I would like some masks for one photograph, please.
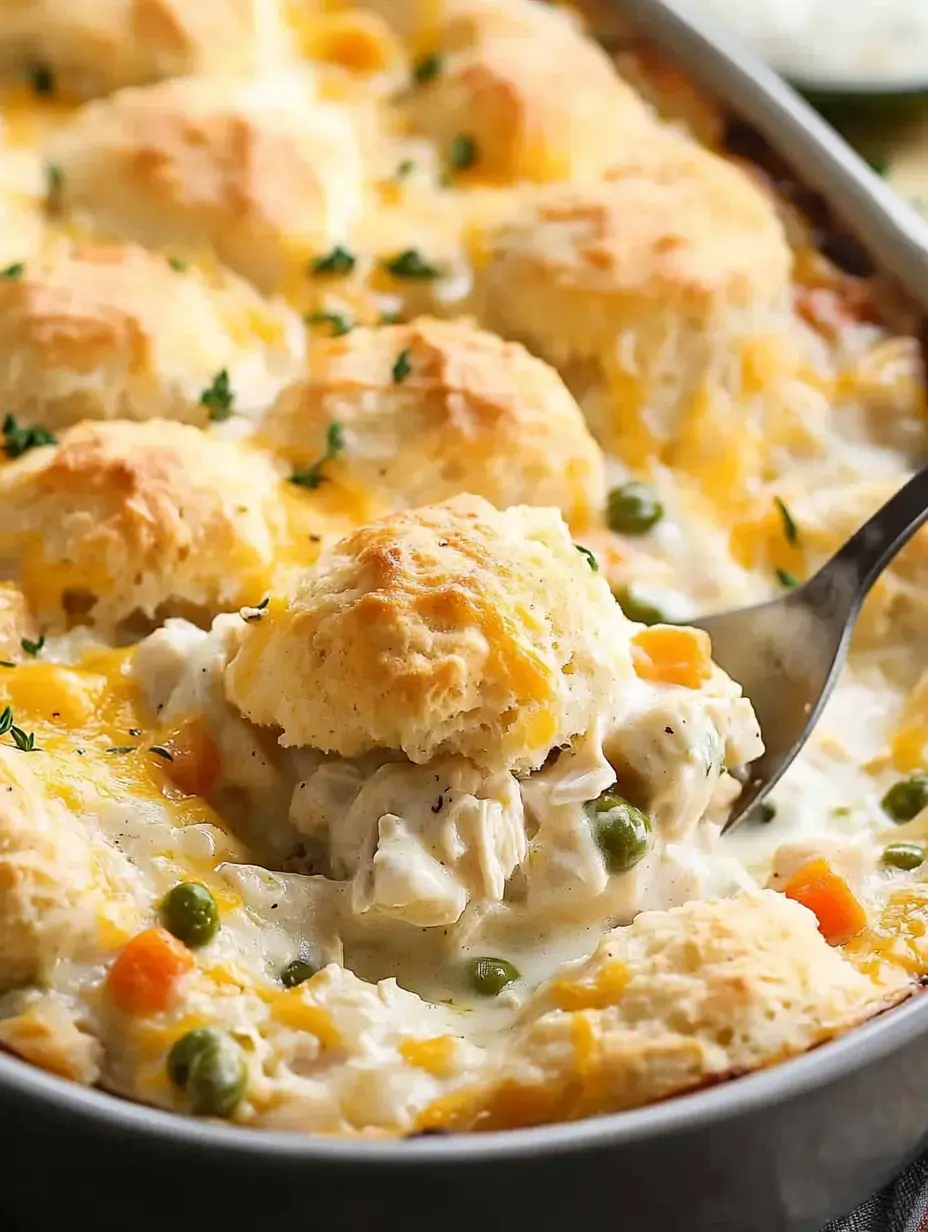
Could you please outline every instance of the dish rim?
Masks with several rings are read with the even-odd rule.
[[[529,1128],[411,1138],[363,1139],[263,1129],[196,1119],[126,1099],[55,1075],[9,1052],[0,1050],[0,1089],[86,1123],[101,1123],[132,1138],[195,1148],[267,1164],[314,1160],[321,1163],[397,1168],[424,1162],[474,1164],[523,1156],[536,1157],[646,1141],[723,1122],[809,1094],[905,1047],[928,1030],[928,995],[917,987],[909,998],[810,1050],[766,1068],[641,1107],[571,1122]],[[729,105],[788,159],[809,186],[816,189],[872,254],[878,271],[890,274],[928,319],[928,222],[890,189],[787,83],[728,32],[672,9],[662,0],[609,0],[722,102]]]

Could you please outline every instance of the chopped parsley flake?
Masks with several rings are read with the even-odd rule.
[[[209,386],[201,393],[199,402],[208,408],[210,420],[214,422],[225,421],[233,415],[234,394],[230,388],[228,370],[224,368],[218,372]]]
[[[168,761],[173,762],[174,758],[172,753],[166,747],[157,745],[149,747],[148,752],[156,755]]]
[[[187,263],[181,259],[176,257],[168,257],[167,262],[172,269],[177,272],[185,272],[187,269]]]
[[[305,315],[303,322],[309,326],[325,324],[329,326],[329,337],[335,337],[344,336],[354,328],[354,322],[345,314],[326,312],[316,312]]]
[[[799,534],[797,525],[785,503],[779,497],[775,497],[774,502],[779,512],[781,519],[786,540],[792,546],[797,546],[799,543]]]
[[[776,575],[781,584],[788,589],[792,589],[798,587],[800,583],[799,579],[785,569],[776,568]]]
[[[402,318],[400,312],[384,312],[380,314],[378,324],[382,326],[396,324],[401,322]]]
[[[592,551],[580,544],[575,543],[574,545],[578,552],[584,556],[590,568],[594,572],[598,572],[599,568],[598,562]]]
[[[401,351],[394,364],[392,370],[392,379],[394,384],[401,384],[412,371],[412,367],[410,360],[411,348],[408,347]]]
[[[393,277],[397,279],[420,280],[433,280],[441,277],[441,271],[426,261],[417,249],[412,248],[404,250],[395,256],[384,261],[383,268]]]
[[[60,197],[64,183],[64,178],[62,170],[57,164],[49,163],[45,168],[47,201],[50,208],[54,209],[58,207]]]
[[[356,259],[354,255],[342,246],[336,245],[329,253],[314,260],[310,266],[310,273],[315,276],[346,276],[354,270],[356,263]]]
[[[8,413],[5,417],[2,424],[3,450],[8,458],[13,459],[20,457],[32,448],[56,443],[55,437],[49,430],[40,425],[20,426],[12,414]]]
[[[12,668],[16,666],[15,662],[10,661],[6,661],[0,660],[0,667]]]
[[[0,270],[0,278],[10,281],[15,281],[21,278],[25,270],[25,264],[22,262],[15,262]]]
[[[37,641],[32,641],[24,637],[21,640],[21,646],[23,651],[28,655],[35,657],[41,652],[45,644],[45,638],[42,634]]]
[[[49,67],[40,63],[31,67],[28,71],[28,77],[31,85],[36,94],[43,96],[48,96],[54,93],[55,83],[53,74]]]
[[[457,134],[451,144],[449,159],[451,167],[458,171],[466,170],[474,166],[477,158],[477,149],[475,139],[470,134]]]
[[[332,421],[328,427],[326,435],[326,448],[321,458],[304,470],[294,472],[288,481],[299,486],[314,490],[326,481],[327,476],[322,473],[322,469],[325,464],[332,460],[343,450],[344,446],[341,424],[337,421]]]
[[[411,159],[403,159],[397,166],[395,173],[395,179],[402,180],[408,177],[415,170],[415,162]]]
[[[416,85],[424,85],[430,83],[443,71],[445,59],[441,53],[432,53],[417,60],[413,66],[412,72],[413,80]]]

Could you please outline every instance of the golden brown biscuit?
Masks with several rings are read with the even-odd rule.
[[[269,442],[300,467],[324,453],[327,429],[335,421],[341,426],[344,448],[331,472],[341,469],[396,508],[438,502],[464,491],[482,496],[500,508],[515,504],[558,505],[570,522],[583,523],[603,505],[605,484],[602,457],[574,400],[555,371],[517,344],[507,343],[466,323],[420,318],[410,324],[356,329],[342,338],[319,340],[310,355],[308,378],[283,390],[263,424]]]
[[[608,713],[622,681],[633,676],[627,633],[635,628],[624,619],[608,588],[573,544],[556,510],[516,507],[500,513],[480,498],[467,496],[382,519],[362,528],[327,551],[288,599],[272,600],[264,618],[245,627],[240,648],[226,672],[227,697],[254,723],[281,728],[281,744],[310,746],[350,757],[377,748],[401,750],[415,763],[446,753],[459,753],[490,769],[538,767],[552,748],[587,730],[598,716]]]
[[[52,146],[51,157],[63,173],[62,208],[90,221],[99,231],[152,246],[179,244],[192,249],[211,247],[223,262],[267,292],[276,289],[290,271],[344,239],[361,205],[363,169],[357,139],[346,110],[313,101],[303,90],[287,81],[189,78],[122,92],[85,107]]]
[[[165,258],[131,245],[97,246],[72,250],[62,244],[36,260],[26,260],[18,277],[0,279],[0,407],[22,421],[42,423],[52,430],[86,419],[165,417],[203,424],[224,410],[202,397],[224,370],[232,404],[227,409],[246,412],[271,400],[288,374],[294,370],[303,345],[299,320],[285,308],[264,303],[250,287],[229,275],[174,269]]]
[[[621,79],[606,52],[567,22],[546,13],[529,26],[520,20],[460,18],[446,29],[443,41],[456,49],[449,52],[430,81],[410,91],[410,111],[419,127],[437,143],[445,159],[460,164],[462,140],[468,143],[466,168],[495,179],[549,181],[599,174],[629,151],[662,139],[661,131],[637,93]]]
[[[185,74],[244,73],[254,69],[263,26],[271,17],[272,0],[111,0],[0,0],[0,65],[14,69],[39,64],[49,69],[58,87],[83,97],[93,97],[121,87]]]
[[[517,337],[554,364],[594,360],[608,380],[612,396],[592,427],[602,437],[630,435],[643,425],[658,443],[672,436],[681,404],[706,379],[730,381],[732,336],[753,329],[755,319],[786,312],[789,300],[791,253],[774,206],[741,170],[682,140],[666,138],[657,157],[629,158],[601,181],[536,188],[519,198],[511,218],[492,230],[488,238],[490,257],[481,277],[485,324],[506,336]]]
[[[0,471],[0,553],[19,562],[24,591],[42,626],[61,626],[70,613],[106,629],[140,611],[150,618],[164,608],[208,613],[260,600],[269,581],[276,532],[282,528],[278,474],[268,458],[245,445],[208,436],[195,427],[164,420],[80,424],[64,433],[56,446],[38,447]]]
[[[813,913],[771,890],[712,902],[692,902],[665,912],[644,912],[630,925],[608,933],[591,957],[542,987],[523,1012],[523,1024],[506,1048],[500,1079],[490,1086],[434,1104],[420,1123],[453,1128],[496,1129],[574,1119],[635,1107],[779,1061],[810,1048],[855,1025],[905,995],[907,978],[897,973],[889,989],[877,985],[823,939]]]

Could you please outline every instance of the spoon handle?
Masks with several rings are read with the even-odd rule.
[[[928,465],[921,469],[870,518],[806,584],[802,589],[804,599],[818,607],[839,608],[851,614],[855,613],[876,579],[915,533],[928,519]]]

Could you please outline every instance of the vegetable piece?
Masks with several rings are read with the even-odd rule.
[[[212,895],[206,887],[196,882],[181,882],[173,887],[163,899],[161,910],[164,927],[187,946],[197,948],[205,945],[214,938],[220,927],[218,907]]]
[[[498,995],[508,985],[520,978],[520,974],[513,964],[504,959],[489,957],[478,957],[468,964],[469,981],[473,990],[482,996],[490,997]]]
[[[842,945],[866,927],[867,917],[862,906],[845,880],[831,869],[826,860],[818,858],[801,867],[787,880],[784,890],[786,896],[811,910],[818,920],[819,930],[830,945]]]
[[[909,871],[919,867],[925,860],[925,849],[920,845],[915,843],[899,842],[887,846],[882,853],[881,862],[884,866]]]
[[[203,1049],[215,1047],[222,1033],[217,1029],[209,1027],[199,1027],[189,1031],[175,1042],[168,1053],[166,1065],[169,1078],[174,1085],[182,1089],[186,1088],[188,1082],[190,1069],[194,1059]]]
[[[8,413],[5,417],[2,424],[3,448],[7,458],[14,459],[20,457],[31,449],[36,447],[55,443],[55,437],[50,431],[40,425],[20,426],[12,414]]]
[[[632,661],[638,677],[659,683],[674,684],[697,690],[710,676],[712,670],[710,638],[704,631],[692,628],[663,625],[656,625],[638,632],[632,639]]]
[[[287,988],[293,988],[313,977],[317,972],[317,968],[303,959],[294,959],[283,968],[280,975],[281,983]]]
[[[247,1081],[247,1066],[242,1049],[231,1036],[224,1032],[216,1032],[212,1042],[195,1050],[189,1064],[186,1087],[190,1107],[194,1115],[227,1118],[233,1114],[243,1097]]]
[[[625,616],[630,620],[650,626],[666,622],[668,616],[660,607],[649,600],[632,585],[616,589],[613,593]]]
[[[928,775],[916,773],[895,783],[882,798],[881,805],[883,809],[892,820],[898,824],[910,821],[928,805]]]
[[[632,535],[641,535],[646,533],[664,517],[664,508],[657,496],[648,485],[635,481],[631,481],[610,491],[607,500],[607,521],[612,531]]]
[[[326,254],[314,260],[310,266],[310,273],[314,276],[322,276],[341,277],[346,276],[353,272],[356,264],[356,257],[349,251],[340,245],[336,245]]]
[[[184,722],[165,742],[163,747],[171,756],[170,764],[165,769],[166,775],[185,795],[207,797],[215,785],[221,770],[221,758],[217,747],[202,717],[197,717]]]
[[[199,403],[208,408],[210,422],[221,422],[230,418],[234,412],[234,394],[230,387],[228,370],[224,368],[218,372],[209,386],[201,392]]]
[[[140,933],[125,946],[110,968],[106,980],[106,989],[112,1002],[124,1013],[132,1015],[152,1015],[163,1011],[170,1005],[177,980],[193,968],[196,962],[189,949],[162,927],[152,927]]]
[[[439,268],[428,263],[417,249],[412,248],[404,250],[395,256],[384,261],[383,266],[386,272],[396,279],[418,280],[422,281],[438,279],[441,275]]]
[[[632,805],[612,790],[606,790],[598,797],[583,806],[595,838],[611,874],[619,874],[629,871],[647,855],[653,826],[648,815]]]

